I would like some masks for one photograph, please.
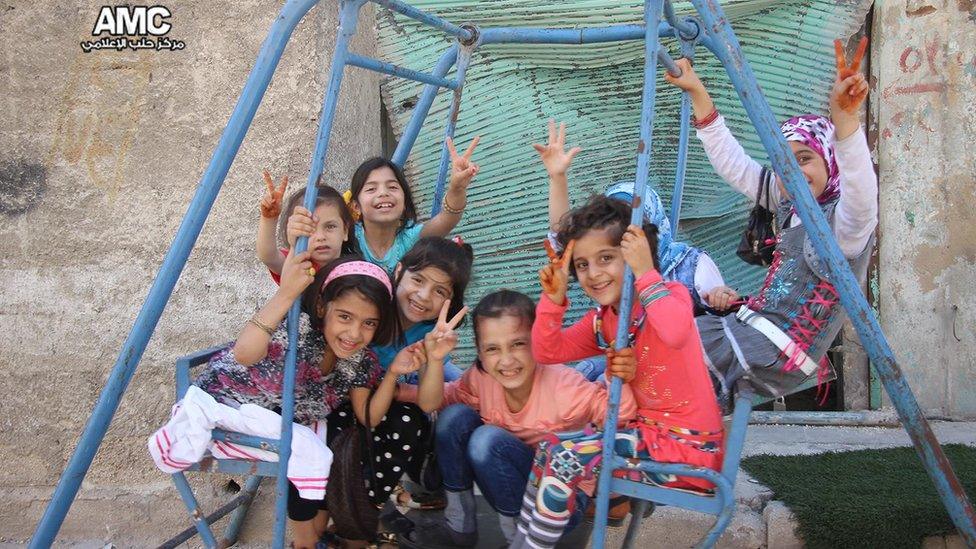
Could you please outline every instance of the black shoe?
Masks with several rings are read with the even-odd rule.
[[[380,521],[389,531],[399,535],[408,533],[415,528],[415,523],[409,518],[398,511],[395,507],[389,506],[389,509],[385,509],[379,516]]]
[[[397,539],[399,546],[416,549],[465,549],[475,547],[478,541],[478,532],[464,533],[454,531],[442,521],[430,526],[414,530],[405,534],[398,535]]]

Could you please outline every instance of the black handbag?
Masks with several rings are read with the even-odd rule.
[[[755,204],[749,215],[748,224],[736,252],[739,257],[747,263],[767,267],[772,263],[773,255],[776,245],[776,232],[774,228],[774,213],[771,207],[771,198],[770,185],[773,178],[772,173],[767,167],[763,167],[760,176],[760,182],[757,192]],[[765,195],[765,205],[761,204]]]
[[[326,495],[327,504],[330,515],[335,524],[335,533],[343,538],[353,540],[371,540],[376,536],[379,523],[379,509],[368,495],[369,490],[376,490],[373,465],[372,432],[369,409],[372,395],[366,401],[365,417],[367,426],[363,426],[354,418],[353,424],[340,432],[329,446],[333,453],[333,458]],[[362,458],[365,449],[366,459]]]

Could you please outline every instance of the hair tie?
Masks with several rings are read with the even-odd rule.
[[[359,221],[360,214],[352,205],[353,198],[351,189],[347,189],[346,191],[342,193],[342,197],[345,203],[346,207],[350,214],[354,222]]]
[[[459,235],[454,235],[450,240],[460,247],[463,247],[465,243],[461,236]]]
[[[364,275],[375,279],[382,283],[387,290],[392,300],[392,286],[388,275],[382,268],[372,263],[365,261],[358,260],[343,263],[333,268],[323,283],[322,288],[323,292],[328,284],[339,277],[351,275]]]

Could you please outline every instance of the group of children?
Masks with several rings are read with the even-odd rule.
[[[458,238],[447,239],[466,207],[467,188],[479,169],[472,159],[477,139],[460,155],[450,140],[451,178],[438,215],[420,224],[409,186],[400,167],[380,157],[365,161],[353,174],[347,196],[321,185],[313,212],[298,205],[304,190],[285,198],[286,180],[277,187],[267,173],[257,241],[258,256],[279,286],[273,297],[244,324],[236,341],[212,358],[193,384],[231,409],[253,404],[278,413],[288,337],[283,320],[295,299],[301,302],[294,417],[297,424],[312,425],[325,444],[355,421],[371,427],[372,448],[367,487],[373,504],[422,505],[397,488],[404,474],[417,481],[432,449],[443,487],[444,520],[400,533],[398,544],[409,547],[474,547],[478,538],[474,485],[497,513],[510,547],[552,547],[580,519],[595,488],[608,390],[602,375],[623,379],[617,450],[639,458],[719,469],[724,446],[719,397],[744,375],[766,394],[778,395],[813,374],[825,380],[830,368],[822,360],[844,317],[834,288],[780,182],[772,191],[778,231],[774,258],[761,289],[731,315],[739,300],[705,252],[674,240],[659,200],[652,190],[643,198],[644,224],[630,225],[633,184],[620,184],[570,210],[566,174],[577,149],[565,150],[565,127],[551,124],[548,144],[535,146],[550,177],[550,262],[538,272],[542,289],[537,303],[523,293],[502,289],[484,295],[468,316],[463,297],[472,273],[473,249]],[[861,73],[838,60],[838,75],[830,96],[830,118],[808,115],[789,119],[781,129],[856,275],[864,277],[877,217],[877,183],[857,113],[868,88]],[[679,59],[683,76],[665,78],[691,95],[697,133],[717,174],[746,196],[756,197],[762,166],[747,156],[725,125],[689,62]],[[292,485],[288,508],[295,548],[313,548],[329,536],[325,499],[303,498],[301,477],[289,475]],[[470,316],[478,358],[464,370],[450,360],[464,317]],[[569,281],[574,278],[596,307],[570,326],[564,326]],[[687,490],[710,490],[703,479],[647,475],[644,481]],[[635,273],[633,310],[619,311],[627,266]],[[617,351],[614,342],[619,321],[627,322],[628,342]],[[308,250],[295,253],[297,238],[308,237]],[[287,245],[279,248],[276,238],[283,232]]]

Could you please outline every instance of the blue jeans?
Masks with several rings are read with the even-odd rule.
[[[606,367],[606,355],[597,355],[587,359],[581,360],[572,367],[579,372],[589,381],[596,381],[605,373]]]
[[[535,450],[503,428],[493,425],[485,425],[477,412],[470,407],[460,404],[453,404],[439,413],[435,425],[437,459],[442,474],[445,489],[456,492],[472,489],[475,482],[490,505],[497,513],[515,518],[521,511],[522,499],[531,469]],[[581,492],[577,492],[577,511],[570,520],[569,529],[578,523],[589,499]]]

